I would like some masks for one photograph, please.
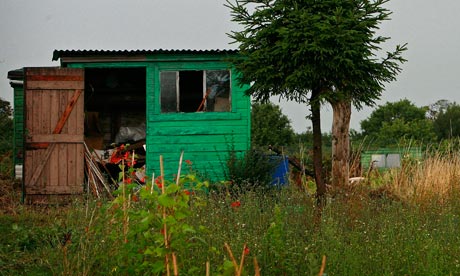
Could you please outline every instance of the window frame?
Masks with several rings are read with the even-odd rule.
[[[159,95],[159,113],[164,114],[173,113],[171,114],[180,113],[225,113],[234,112],[234,109],[232,101],[233,88],[232,85],[232,70],[228,68],[217,67],[219,68],[201,68],[197,69],[187,68],[158,68],[158,79],[159,87],[158,91]],[[182,111],[180,107],[181,98],[180,94],[180,72],[186,72],[188,71],[200,71],[202,74],[202,88],[201,99],[205,98],[207,93],[207,79],[209,71],[226,71],[228,74],[228,110],[222,111],[211,111],[207,110],[208,103],[208,99],[205,100],[203,109],[199,111]],[[163,100],[162,87],[162,73],[167,72],[175,72],[176,79],[175,82],[176,111],[163,111],[163,105],[162,98]]]

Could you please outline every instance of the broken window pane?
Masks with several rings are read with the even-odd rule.
[[[230,71],[226,70],[217,70],[201,71],[188,70],[186,71],[168,71],[160,72],[161,112],[190,112],[207,111],[226,112],[231,111],[230,96],[231,96],[230,81]]]
[[[176,80],[177,72],[175,71],[166,71],[160,73],[161,105],[161,112],[178,112],[177,95],[177,88],[176,84],[177,84]]]
[[[206,91],[208,94],[207,98],[206,111],[226,112],[231,110],[230,105],[230,72],[227,70],[211,70],[206,72]]]

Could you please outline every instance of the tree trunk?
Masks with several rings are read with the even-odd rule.
[[[332,185],[335,187],[342,187],[348,184],[349,174],[349,158],[350,154],[349,137],[349,128],[351,116],[351,102],[347,100],[331,103],[333,110],[332,137]]]
[[[315,180],[317,189],[316,193],[317,203],[320,205],[324,204],[325,200],[326,188],[322,175],[322,137],[321,128],[320,109],[320,105],[319,98],[320,90],[314,90],[310,100],[311,104],[310,106],[312,115],[311,118],[313,130],[313,161]]]

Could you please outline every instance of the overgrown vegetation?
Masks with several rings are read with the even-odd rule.
[[[160,275],[165,272],[165,257],[169,255],[171,274],[173,266],[172,256],[174,252],[179,275],[206,275],[208,265],[211,275],[235,275],[236,267],[240,268],[240,260],[244,258],[241,275],[255,275],[257,266],[261,275],[318,275],[325,255],[326,261],[325,272],[329,275],[456,275],[460,273],[460,238],[457,233],[460,222],[460,204],[457,199],[460,191],[460,154],[457,150],[447,153],[432,154],[421,162],[407,160],[400,169],[372,174],[368,181],[331,195],[320,219],[315,216],[315,200],[294,185],[262,193],[256,188],[236,196],[228,193],[203,193],[201,189],[184,189],[184,184],[193,182],[196,187],[205,184],[191,171],[182,177],[178,183],[157,178],[142,187],[127,185],[114,201],[103,201],[77,197],[71,204],[63,206],[32,206],[13,204],[0,217],[0,275]],[[232,248],[237,267],[232,261],[227,248]],[[11,199],[15,197],[14,192],[6,191]],[[226,187],[230,190],[232,183],[225,183]]]

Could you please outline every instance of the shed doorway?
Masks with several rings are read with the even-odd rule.
[[[131,143],[136,142],[145,138],[146,112],[146,67],[138,67],[134,68],[85,68],[85,140],[88,146],[94,149],[105,150],[114,144]]]

